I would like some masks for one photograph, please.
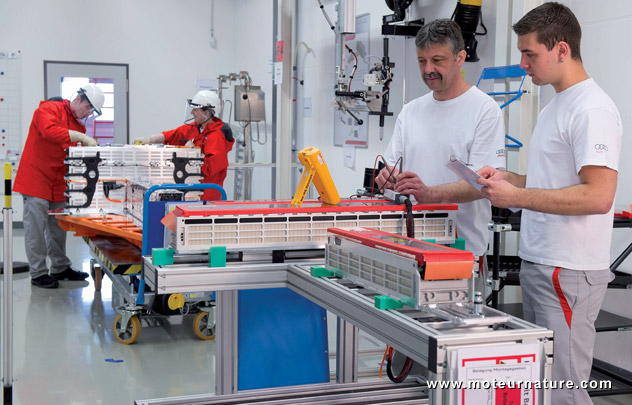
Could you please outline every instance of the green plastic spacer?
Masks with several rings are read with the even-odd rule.
[[[456,238],[454,244],[450,244],[449,247],[455,248],[461,250],[466,250],[465,247],[466,242],[465,239],[461,238]]]
[[[226,246],[216,246],[210,248],[208,253],[209,257],[209,267],[226,267]]]
[[[388,296],[380,295],[375,296],[375,300],[374,304],[376,308],[381,309],[398,309],[403,307],[402,302]]]
[[[432,243],[436,244],[436,239],[420,239],[425,242]]]
[[[313,266],[311,267],[310,268],[310,274],[315,277],[331,277],[336,275],[333,271],[322,266]]]
[[[152,248],[152,261],[153,265],[157,266],[168,265],[172,265],[174,262],[174,249],[164,248]]]

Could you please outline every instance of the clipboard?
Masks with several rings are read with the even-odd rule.
[[[453,155],[451,154],[449,162],[444,165],[461,178],[466,181],[478,190],[481,191],[483,185],[477,183],[477,179],[481,176],[473,170],[468,166]]]

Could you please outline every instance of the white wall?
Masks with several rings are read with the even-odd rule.
[[[185,100],[193,96],[195,78],[212,78],[233,68],[233,6],[231,2],[215,1],[215,35],[217,39],[217,50],[209,47],[211,6],[210,0],[189,0],[185,2],[166,0],[111,0],[104,2],[89,0],[24,0],[0,2],[0,34],[3,49],[20,50],[22,57],[22,127],[25,139],[33,112],[44,95],[43,76],[43,60],[115,63],[128,63],[130,73],[130,139],[173,128],[181,124],[183,119]]]
[[[175,127],[182,122],[185,100],[193,95],[195,78],[213,78],[229,72],[249,71],[255,85],[261,85],[266,94],[268,128],[271,124],[272,90],[269,63],[272,45],[272,0],[255,0],[215,1],[215,31],[217,50],[209,47],[211,0],[189,0],[185,2],[169,0],[112,0],[105,2],[89,0],[24,0],[0,2],[0,36],[3,50],[20,50],[22,61],[22,130],[25,140],[32,113],[43,96],[43,60],[118,63],[128,63],[130,67],[130,135],[132,139]],[[315,52],[304,57],[304,48],[299,57],[299,74],[306,82],[298,90],[298,134],[303,146],[316,146],[322,150],[341,195],[348,196],[361,186],[364,168],[373,166],[376,155],[383,152],[392,133],[395,117],[387,117],[383,141],[378,140],[378,118],[369,117],[369,147],[357,150],[355,168],[346,168],[342,161],[342,148],[333,146],[333,135],[334,37],[315,1],[298,1],[298,41],[305,41]],[[624,82],[631,57],[620,49],[632,31],[630,8],[625,0],[609,0],[598,3],[588,0],[567,0],[585,29],[582,48],[586,69],[614,100],[620,110],[626,134],[632,120],[632,105]],[[396,64],[389,108],[396,116],[404,102],[403,82],[406,77],[406,102],[427,92],[416,65],[413,40],[396,37],[391,40],[390,57]],[[507,60],[518,63],[515,43],[510,44],[511,55],[508,60],[502,49],[506,49],[506,19],[496,39],[496,9],[507,4],[488,0],[483,3],[483,18],[489,30],[488,36],[478,36],[481,62],[464,64],[469,83],[475,83],[483,67],[493,66]],[[391,12],[382,0],[357,1],[357,15],[367,12],[371,14],[370,54],[382,55],[381,17]],[[439,0],[418,0],[410,7],[410,18],[450,18],[455,3]],[[625,159],[626,153],[632,146],[624,135],[617,199],[618,206],[632,203],[632,161]],[[254,178],[255,196],[268,194],[269,169],[256,169],[262,175]],[[614,258],[632,239],[625,230],[614,230],[613,253]],[[256,162],[269,162],[271,158],[269,139],[267,146],[255,146]],[[303,118],[301,113],[303,97],[312,97],[312,118]],[[335,20],[335,0],[324,1],[328,14]],[[513,0],[514,17],[522,6],[523,0]],[[632,271],[632,259],[623,264],[622,269]]]
[[[387,118],[384,140],[378,141],[377,118],[369,118],[369,148],[357,150],[355,167],[351,169],[343,165],[341,147],[333,147],[333,114],[331,104],[334,75],[334,36],[319,11],[316,2],[300,2],[298,40],[302,40],[315,50],[316,56],[308,55],[299,70],[304,69],[305,85],[299,90],[299,132],[303,138],[304,146],[316,146],[322,151],[341,196],[348,196],[361,186],[364,167],[372,167],[376,155],[384,151],[393,129],[394,118]],[[620,111],[624,127],[624,136],[619,175],[618,190],[615,204],[624,206],[632,203],[632,160],[625,158],[632,147],[628,135],[632,127],[632,100],[629,96],[629,79],[628,68],[632,63],[632,56],[626,51],[627,41],[632,35],[632,10],[626,0],[611,0],[600,2],[589,0],[566,0],[566,4],[575,12],[583,28],[582,53],[587,71],[613,99]],[[519,63],[520,55],[516,48],[516,36],[510,32],[508,45],[507,27],[522,16],[525,0],[513,0],[510,5],[486,0],[483,4],[483,18],[490,32],[487,37],[479,37],[479,54],[483,60],[477,64],[465,63],[466,79],[474,85],[483,67]],[[422,82],[416,65],[413,39],[407,41],[405,70],[403,64],[403,39],[397,38],[391,41],[391,57],[396,64],[389,110],[397,114],[403,105],[402,79],[405,71],[407,101],[426,93],[427,89]],[[632,351],[624,349],[630,347],[632,332],[598,333],[595,357],[629,370],[632,363]],[[381,55],[382,47],[380,28],[382,15],[390,13],[382,0],[357,1],[357,14],[371,12],[371,35],[370,54]],[[412,7],[412,18],[424,17],[428,21],[441,17],[450,17],[455,2],[435,0],[419,0]],[[623,316],[632,317],[632,307],[627,304],[632,297],[630,290],[609,290],[604,303],[603,309]],[[632,240],[630,229],[613,230],[612,259],[616,258]],[[303,97],[312,97],[312,118],[302,118],[300,111]],[[518,154],[512,151],[508,156],[509,169],[518,170]],[[543,87],[541,94],[541,108],[552,97],[553,91]],[[519,121],[510,117],[508,130],[510,134],[517,134]],[[325,7],[331,18],[335,18],[334,1],[328,1]],[[619,269],[632,272],[632,259],[628,259]],[[512,233],[507,240],[516,245],[517,233]],[[497,18],[502,25],[495,36]],[[520,111],[512,108],[512,116]]]
[[[629,82],[628,66],[632,63],[632,56],[621,50],[627,47],[626,41],[632,34],[632,11],[629,0],[609,0],[598,2],[587,0],[560,0],[575,13],[582,27],[581,55],[587,72],[604,90],[612,98],[619,110],[623,125],[623,137],[615,206],[629,209],[632,202],[632,161],[626,158],[632,147],[629,135],[632,130],[632,99],[628,96]],[[632,241],[632,235],[628,229],[614,229],[613,234],[611,257],[613,261]],[[555,95],[551,86],[546,86],[542,88],[540,108],[544,106]],[[618,270],[632,273],[632,259],[627,259]],[[515,50],[515,35],[513,35],[512,53],[517,63],[519,55]],[[514,0],[514,11],[522,5],[522,0]],[[632,317],[632,312],[627,313]]]
[[[272,122],[272,76],[271,59],[273,47],[272,31],[273,27],[273,0],[233,0],[233,22],[231,29],[233,34],[233,60],[231,72],[247,71],[251,77],[254,86],[260,86],[265,95],[267,130],[263,122],[259,123],[261,142],[265,142],[264,130],[267,134],[267,142],[263,145],[253,141],[253,149],[256,163],[272,163],[272,140],[269,133]],[[252,186],[252,199],[269,199],[273,197],[271,193],[272,173],[270,166],[259,166],[253,169]],[[233,173],[230,171],[225,183],[227,190],[232,186]],[[257,123],[251,123],[252,136],[257,137]],[[232,100],[234,89],[230,88],[225,95]],[[233,152],[229,156],[230,162],[234,161]],[[234,112],[231,121],[234,117]]]
[[[391,37],[389,57],[395,64],[389,107],[394,116],[386,118],[383,140],[379,140],[378,117],[369,117],[369,144],[367,148],[356,150],[355,167],[349,168],[344,166],[342,148],[334,146],[332,99],[334,95],[335,38],[320,10],[316,1],[300,1],[297,41],[305,41],[316,53],[303,58],[304,50],[299,59],[305,61],[297,68],[304,73],[305,83],[299,90],[297,100],[299,110],[298,119],[299,137],[303,138],[303,146],[314,146],[321,150],[341,196],[346,197],[355,193],[357,189],[362,187],[364,168],[373,167],[376,156],[383,153],[391,137],[396,117],[404,103],[403,83],[406,79],[406,102],[424,94],[429,90],[422,82],[416,60],[414,38]],[[483,67],[494,66],[495,1],[491,0],[483,3],[483,19],[489,31],[488,36],[476,36],[479,42],[478,54],[482,61],[464,64],[467,81],[475,85]],[[383,44],[381,32],[382,16],[392,14],[383,0],[363,0],[356,2],[356,14],[370,13],[370,54],[381,57],[383,53]],[[424,18],[427,23],[438,18],[451,18],[456,2],[437,0],[416,1],[410,8],[410,20]],[[304,97],[312,97],[312,117],[304,118],[301,113]],[[332,20],[336,20],[335,1],[324,2],[326,11]]]
[[[27,0],[0,3],[0,36],[4,50],[20,50],[22,57],[22,134],[25,142],[33,111],[44,96],[43,75],[43,60],[51,60],[129,64],[129,94],[130,140],[177,127],[183,123],[185,101],[194,95],[196,78],[215,78],[219,75],[248,70],[255,85],[260,85],[266,94],[268,127],[271,123],[271,80],[268,58],[272,51],[272,0],[215,0],[214,5],[214,35],[216,39],[216,49],[210,48],[211,0],[189,0],[185,1],[163,0],[111,0],[104,2],[89,0]],[[270,197],[270,168],[256,168],[253,197]],[[266,145],[254,147],[257,162],[271,162],[270,139]],[[225,182],[227,192],[232,196],[232,172]],[[232,101],[235,82],[224,93]],[[234,152],[228,158],[234,161]]]
[[[581,53],[587,72],[609,95],[618,107],[623,123],[624,133],[619,171],[618,186],[615,205],[630,207],[632,200],[632,161],[628,158],[632,143],[629,137],[632,130],[632,100],[629,95],[630,89],[629,67],[632,63],[632,56],[627,52],[628,40],[632,35],[632,11],[629,0],[605,0],[598,2],[587,0],[568,0],[563,2],[573,10],[582,26],[583,35]],[[595,348],[595,357],[625,369],[632,371],[632,331],[598,333]],[[629,303],[632,299],[632,290],[608,290],[602,309],[632,319],[632,308]],[[613,230],[613,243],[611,255],[613,261],[632,241],[632,233],[629,228]],[[632,272],[632,259],[626,259],[618,270]]]
[[[216,78],[218,74],[234,71],[234,23],[232,2],[215,1],[214,34],[217,40],[217,49],[210,48],[211,0],[189,0],[185,2],[166,0],[111,0],[104,2],[89,0],[22,0],[0,2],[0,47],[4,50],[21,50],[21,111],[22,142],[25,142],[33,112],[44,97],[43,60],[129,64],[129,116],[131,140],[182,125],[186,100],[194,95],[196,78]],[[21,199],[16,197],[16,220],[21,220]]]
[[[587,71],[614,101],[618,108],[622,119],[624,132],[615,205],[629,208],[632,201],[632,161],[628,158],[632,145],[630,134],[632,130],[632,100],[630,96],[630,82],[629,67],[632,63],[632,56],[623,50],[627,48],[628,39],[632,36],[632,12],[629,1],[621,0],[609,0],[597,3],[586,0],[574,0],[564,2],[573,9],[582,25],[583,32],[582,47],[582,57]],[[632,240],[632,236],[629,229],[625,230],[614,230],[612,258],[615,258]],[[621,269],[632,272],[632,258],[623,263]]]
[[[582,27],[583,32],[581,50],[584,65],[588,73],[609,95],[618,107],[623,122],[624,132],[619,170],[618,187],[615,206],[629,206],[632,201],[632,185],[630,179],[632,175],[632,162],[626,158],[632,145],[629,139],[632,121],[632,101],[627,96],[629,85],[627,68],[632,62],[632,57],[627,53],[620,50],[626,46],[626,39],[632,35],[632,11],[627,0],[610,0],[599,2],[588,0],[562,0],[576,15]],[[598,333],[595,348],[595,358],[602,360],[627,370],[632,370],[632,353],[629,349],[632,341],[632,331]],[[621,290],[609,289],[601,309],[622,316],[632,318],[632,308],[629,304],[632,294],[631,290]],[[611,262],[632,242],[632,235],[629,228],[613,230]],[[529,0],[513,0],[513,15],[511,23],[516,22],[522,15],[523,4]],[[545,86],[540,93],[540,105],[541,109],[553,97],[554,92],[551,86]],[[516,49],[516,36],[512,34],[510,47],[511,59],[516,64],[520,56]],[[618,270],[632,273],[632,259],[627,259]],[[497,49],[506,45],[501,43],[499,38]],[[511,120],[509,129],[511,132],[511,125],[517,121]],[[510,237],[515,238],[516,234]]]

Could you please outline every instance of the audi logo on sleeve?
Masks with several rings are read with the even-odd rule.
[[[601,153],[603,151],[608,151],[608,148],[606,144],[595,144],[595,150],[599,153]]]
[[[500,149],[496,151],[497,155],[497,157],[500,157],[505,156],[505,149]]]

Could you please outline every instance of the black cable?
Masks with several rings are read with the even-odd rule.
[[[349,78],[348,87],[347,85],[349,92],[351,89],[351,83],[354,76],[356,72],[358,65],[358,59],[356,54],[349,46],[345,44],[345,46],[349,53],[352,54],[355,59],[355,64],[353,65],[353,69],[351,74]]]
[[[396,181],[395,176],[394,178],[393,173],[395,169],[399,162],[399,170],[401,174],[402,161],[402,157],[400,156],[392,167],[392,170],[386,169],[389,173],[388,177],[386,178],[391,178],[394,180],[393,183]],[[385,184],[378,188],[378,194],[383,194]],[[387,169],[388,165],[383,156],[379,155],[379,156]]]
[[[343,104],[338,99],[338,104],[341,108],[341,109],[352,117],[356,121],[358,125],[362,125],[364,121],[357,116],[351,111],[349,109],[345,108]]]
[[[397,377],[393,375],[391,360],[392,356],[394,353],[394,349],[390,348],[391,352],[387,358],[387,366],[386,368],[387,374],[390,380],[395,383],[400,383],[406,379],[412,368],[413,362],[411,358],[407,357],[405,361],[401,371]],[[412,203],[409,198],[405,198],[404,202],[406,206],[406,221],[407,237],[414,238],[414,221],[412,209]]]
[[[387,363],[386,368],[387,374],[390,380],[394,383],[400,383],[405,380],[412,368],[413,364],[413,360],[407,357],[401,370],[398,376],[393,376],[392,365],[392,356],[395,352],[391,346],[391,352],[387,358]]]
[[[475,33],[475,34],[480,36],[487,35],[488,32],[486,27],[483,22],[483,16],[481,11],[480,18],[480,24],[484,30],[484,32],[482,33]]]
[[[381,169],[378,164],[378,158],[381,157],[383,159],[382,155],[378,155],[375,160],[373,168],[371,181],[370,185],[371,189],[371,198],[372,198],[375,191],[375,187],[374,186],[376,185],[375,180],[376,174],[376,170],[381,170]],[[379,193],[379,188],[377,189],[378,193]]]
[[[332,31],[335,31],[335,26],[334,26],[326,12],[322,3],[320,0],[317,0],[319,4],[321,10],[329,26]]]
[[[404,202],[406,206],[406,221],[407,237],[411,238],[415,238],[414,222],[414,218],[412,208],[412,203],[410,200],[410,198],[406,198]]]
[[[392,370],[391,357],[392,352],[388,357],[387,362],[387,374],[390,380],[395,383],[400,383],[406,379],[412,368],[413,362],[411,358],[407,357],[400,373],[398,376],[394,376]],[[407,237],[415,239],[414,221],[414,217],[412,207],[412,203],[409,197],[404,198],[404,203],[406,207],[406,227]],[[400,173],[401,171],[401,156],[400,158]]]

